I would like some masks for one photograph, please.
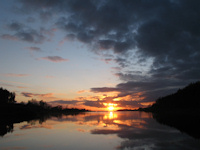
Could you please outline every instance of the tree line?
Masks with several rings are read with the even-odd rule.
[[[13,113],[26,112],[29,114],[40,115],[50,113],[68,113],[73,112],[71,113],[78,112],[83,112],[88,111],[84,109],[68,108],[63,108],[61,105],[55,106],[54,107],[50,105],[46,102],[42,100],[38,101],[36,99],[32,99],[30,100],[26,103],[22,102],[20,103],[16,103],[15,99],[15,95],[17,95],[13,92],[10,92],[6,89],[0,88],[0,113],[9,114]]]
[[[13,92],[9,92],[8,90],[1,88],[0,89],[0,104],[11,104],[16,103],[15,98],[15,93]]]
[[[28,103],[20,102],[22,103],[17,103],[15,99],[16,94],[14,92],[10,92],[6,89],[0,88],[0,118],[1,116],[0,125],[0,136],[4,136],[6,133],[14,131],[13,130],[13,124],[17,122],[28,121],[35,120],[39,120],[40,123],[44,122],[47,119],[53,116],[56,117],[60,117],[63,115],[76,115],[87,111],[89,111],[84,109],[68,108],[63,108],[63,107],[59,105],[54,107],[50,105],[46,102],[42,100],[38,101],[36,99],[32,99],[27,102]]]

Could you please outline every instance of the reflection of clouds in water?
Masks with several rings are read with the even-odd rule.
[[[121,138],[122,142],[117,144],[114,148],[121,150],[129,149],[136,150],[142,150],[140,149],[146,150],[159,149],[157,150],[164,149],[195,149],[199,149],[200,145],[199,141],[195,141],[190,137],[185,134],[180,133],[179,131],[173,128],[163,125],[159,124],[156,120],[153,119],[151,114],[146,113],[134,112],[92,112],[73,116],[64,116],[61,118],[53,118],[48,120],[44,123],[41,124],[37,123],[33,124],[23,125],[20,129],[45,128],[51,129],[66,128],[68,123],[73,123],[76,131],[86,133],[90,132],[93,135],[117,135],[117,137]]]
[[[191,150],[189,149],[195,150],[199,150],[199,145],[197,141],[195,142],[191,140],[186,139],[186,141],[184,138],[180,139],[176,139],[176,137],[175,137],[169,141],[159,141],[159,138],[157,142],[152,140],[146,139],[137,141],[139,140],[135,139],[137,140],[128,140],[121,142],[121,145],[116,147],[117,149],[122,150],[126,149],[137,150]]]
[[[52,129],[53,127],[51,125],[45,124],[39,124],[35,125],[27,124],[20,127],[21,130],[27,129],[40,128]]]
[[[105,135],[112,134],[117,134],[117,136],[126,140],[120,143],[120,145],[115,148],[120,149],[131,149],[135,150],[142,149],[165,149],[163,148],[170,149],[182,149],[186,148],[190,149],[197,149],[200,147],[200,143],[199,143],[186,135],[181,133],[175,129],[167,126],[158,124],[157,122],[150,117],[150,118],[145,117],[147,118],[139,119],[140,118],[135,119],[130,116],[126,115],[125,115],[126,120],[121,116],[122,120],[119,118],[114,119],[112,123],[119,128],[111,129],[107,129],[109,128],[103,129],[97,129],[91,130],[92,135],[93,134],[101,134]]]
[[[82,129],[77,129],[77,131],[82,132],[86,132],[86,130]]]

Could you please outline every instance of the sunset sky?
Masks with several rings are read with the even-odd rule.
[[[0,86],[8,90],[16,93],[16,98],[17,102],[26,101],[33,99],[43,100],[53,105],[60,105],[79,108],[84,108],[92,110],[106,110],[110,103],[116,109],[134,109],[140,107],[145,107],[151,104],[159,97],[172,93],[192,82],[197,82],[200,78],[200,0],[194,0],[100,0],[0,0]]]

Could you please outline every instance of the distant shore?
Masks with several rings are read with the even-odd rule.
[[[16,104],[8,104],[0,105],[0,136],[4,136],[6,133],[11,132],[12,132],[14,127],[13,126],[14,123],[19,123],[25,121],[30,122],[28,121],[35,120],[39,120],[40,124],[41,123],[45,121],[49,118],[54,117],[60,117],[63,115],[76,115],[82,113],[88,112],[88,110],[82,109],[74,109],[76,108],[70,109],[61,109],[61,107],[53,107],[45,108],[39,105],[34,104],[32,105],[24,104],[20,104],[14,103]]]

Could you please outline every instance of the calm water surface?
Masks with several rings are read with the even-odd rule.
[[[5,150],[12,150],[27,149],[34,150],[38,149],[47,150],[55,149],[58,150],[89,150],[137,150],[172,149],[176,150],[178,149],[182,150],[186,149],[195,150],[200,150],[200,140],[194,139],[186,134],[182,133],[174,128],[164,125],[160,124],[155,120],[151,117],[153,116],[149,113],[133,112],[88,112],[90,113],[81,114],[74,116],[69,115],[58,118],[54,117],[50,118],[43,122],[37,120],[29,122],[25,122],[14,124],[14,128],[13,132],[8,133],[1,137],[0,138],[0,149]]]

